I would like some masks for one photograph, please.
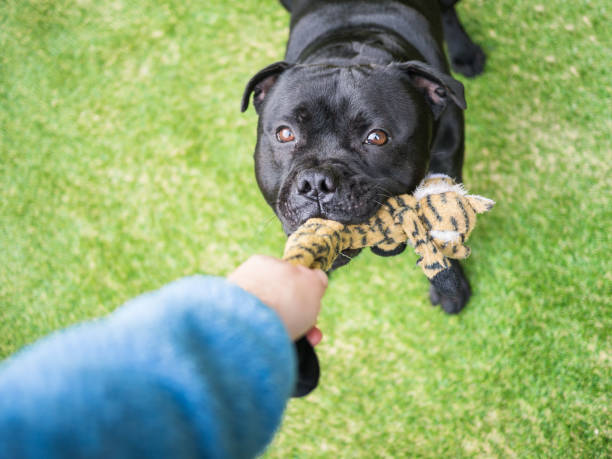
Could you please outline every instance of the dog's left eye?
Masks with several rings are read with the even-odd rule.
[[[380,129],[376,129],[369,132],[364,143],[377,146],[381,146],[387,143],[388,139],[388,136],[386,132]]]
[[[293,132],[289,127],[285,126],[282,126],[277,129],[276,133],[276,137],[279,142],[284,143],[292,141],[296,138]]]

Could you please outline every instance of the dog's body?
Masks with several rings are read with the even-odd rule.
[[[246,87],[242,108],[246,109],[251,92],[259,118],[258,137],[255,155],[257,181],[268,203],[273,207],[288,234],[309,218],[320,217],[347,223],[359,223],[371,216],[388,197],[413,191],[428,172],[446,174],[461,182],[464,151],[463,86],[449,75],[449,66],[443,50],[443,36],[447,39],[454,68],[470,76],[482,71],[484,55],[465,33],[454,12],[454,0],[441,2],[422,0],[390,1],[345,0],[339,1],[284,0],[283,4],[291,11],[291,30],[285,60],[268,66],[253,77]],[[459,312],[469,299],[470,289],[459,263],[452,265],[462,280],[454,296],[441,296],[433,287],[430,292],[432,301],[451,313]],[[341,265],[355,254],[347,253],[338,259]]]

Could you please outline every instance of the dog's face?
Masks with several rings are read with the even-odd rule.
[[[331,65],[291,65],[281,62],[265,68],[252,78],[245,91],[242,108],[246,110],[251,92],[259,118],[255,162],[257,180],[265,198],[282,222],[284,231],[289,234],[309,218],[320,217],[347,223],[359,223],[371,216],[389,196],[413,191],[427,171],[435,121],[448,103],[456,103],[464,109],[463,88],[459,82],[418,62],[382,66],[378,65],[335,66]]]

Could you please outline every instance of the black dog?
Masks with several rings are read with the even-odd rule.
[[[242,101],[242,111],[246,110],[251,93],[259,119],[255,155],[257,180],[265,198],[280,219],[287,235],[311,217],[322,217],[346,223],[359,223],[369,218],[388,197],[413,191],[427,173],[444,173],[461,182],[464,151],[464,123],[462,110],[466,108],[462,84],[451,77],[443,46],[443,35],[447,42],[453,68],[469,77],[483,71],[485,55],[467,36],[454,10],[455,0],[366,1],[362,0],[325,1],[309,0],[282,0],[283,5],[291,12],[291,31],[285,61],[274,63],[257,73],[248,83]],[[313,349],[304,338],[295,343],[299,361],[298,383],[293,396],[304,396],[317,386],[320,366]],[[458,280],[454,294],[444,295],[431,286],[429,299],[449,313],[459,313],[470,297],[470,287],[458,261],[452,265]],[[334,268],[345,263],[359,251],[349,251],[337,259]]]
[[[428,1],[424,0],[382,1],[348,0],[343,1],[283,0],[291,15],[291,31],[285,61],[275,63],[258,72],[248,83],[242,101],[242,111],[246,110],[251,93],[259,119],[255,155],[257,180],[265,198],[275,211],[288,235],[310,217],[328,218],[345,223],[362,222],[374,213],[387,197],[413,191],[427,173],[444,173],[461,182],[464,151],[464,123],[462,110],[466,108],[462,84],[450,76],[448,62],[443,50],[443,36],[447,42],[453,69],[471,77],[483,71],[485,55],[468,37],[459,21],[454,8],[456,0]],[[442,295],[431,286],[429,299],[449,313],[458,313],[470,298],[470,286],[457,261],[453,267],[461,281],[454,295]],[[358,250],[338,258],[334,268],[346,263]]]

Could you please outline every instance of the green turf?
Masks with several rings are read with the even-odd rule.
[[[465,0],[459,9],[467,28],[490,56],[485,75],[465,82],[468,102],[466,182],[471,190],[499,201],[494,211],[482,217],[470,243],[474,253],[465,265],[475,293],[468,307],[459,317],[449,317],[428,305],[426,280],[415,266],[413,253],[387,260],[367,253],[333,276],[320,322],[326,337],[318,349],[323,371],[320,387],[308,398],[291,402],[279,434],[267,453],[268,457],[610,457],[612,430],[610,421],[612,304],[611,223],[612,52],[611,9],[608,1],[550,2]],[[289,16],[273,1],[182,1],[4,0],[0,7],[0,356],[5,356],[53,329],[107,313],[129,297],[194,271],[225,275],[251,253],[281,254],[285,237],[257,190],[252,165],[256,116],[238,112],[244,82],[259,68],[282,57]]]

